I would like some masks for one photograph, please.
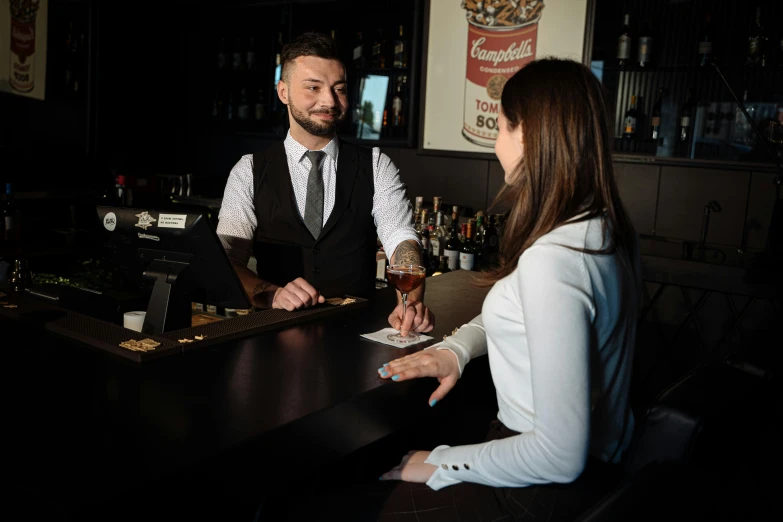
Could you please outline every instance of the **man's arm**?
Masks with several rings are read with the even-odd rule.
[[[434,328],[435,320],[434,314],[423,304],[425,279],[420,286],[408,293],[407,306],[404,319],[402,315],[403,309],[401,292],[397,291],[397,306],[389,317],[389,322],[392,327],[400,331],[401,335],[407,335],[410,330],[421,332],[428,332]],[[404,264],[421,265],[421,251],[418,242],[411,240],[407,240],[400,243],[395,250],[390,259],[390,264]]]
[[[407,240],[400,243],[395,250],[390,259],[390,264],[415,265],[422,266],[422,258],[421,249],[418,243],[412,240]],[[425,280],[419,287],[408,294],[408,300],[411,301],[423,302],[425,286]],[[398,290],[397,293],[398,303],[401,303],[402,297]]]
[[[298,278],[282,287],[261,278],[246,265],[249,257],[249,240],[221,237],[222,241],[227,250],[232,266],[238,277],[253,306],[260,308],[268,308],[285,309],[290,311],[324,302],[324,299],[312,285],[302,278]]]

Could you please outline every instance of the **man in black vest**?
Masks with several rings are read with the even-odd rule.
[[[217,232],[253,304],[258,307],[292,310],[324,302],[325,297],[350,295],[369,296],[375,289],[376,243],[380,239],[392,263],[421,265],[420,246],[412,222],[412,210],[396,167],[377,147],[371,149],[339,141],[336,136],[337,126],[346,116],[348,109],[346,73],[333,40],[319,33],[305,33],[283,48],[281,56],[282,73],[277,88],[279,99],[287,106],[290,128],[287,137],[259,153],[243,156],[230,172],[220,212]],[[434,327],[434,316],[422,302],[423,286],[409,294],[406,317],[402,318],[402,304],[398,305],[389,317],[390,324],[404,335],[409,331],[428,332]],[[256,274],[248,266],[251,248],[257,261]]]

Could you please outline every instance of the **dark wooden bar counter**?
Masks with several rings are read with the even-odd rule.
[[[302,465],[311,467],[340,458],[409,425],[428,413],[427,398],[437,383],[430,379],[404,383],[380,380],[375,370],[389,360],[428,346],[478,314],[487,289],[470,284],[476,273],[458,271],[427,279],[426,300],[438,319],[432,341],[401,350],[359,337],[385,327],[396,296],[391,288],[379,290],[368,306],[281,330],[230,341],[137,367],[46,331],[41,325],[0,319],[6,386],[4,421],[8,453],[6,473],[13,478],[10,498],[34,511],[46,505],[48,510],[81,519],[81,513],[109,515],[152,495],[181,494],[175,482],[209,464],[223,463],[232,473],[281,480]]]

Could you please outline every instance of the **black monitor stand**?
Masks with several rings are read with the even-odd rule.
[[[154,259],[144,272],[144,278],[154,280],[154,285],[147,309],[142,329],[143,334],[156,334],[191,327],[192,304],[190,295],[184,291],[183,285],[176,286],[177,281],[189,266],[187,262],[159,259]]]

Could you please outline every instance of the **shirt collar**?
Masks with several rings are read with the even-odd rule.
[[[300,163],[308,149],[294,139],[291,135],[290,130],[289,130],[284,141],[284,145],[289,154],[295,158]],[[339,141],[336,136],[321,150],[324,152],[334,161],[336,162],[339,149]]]

